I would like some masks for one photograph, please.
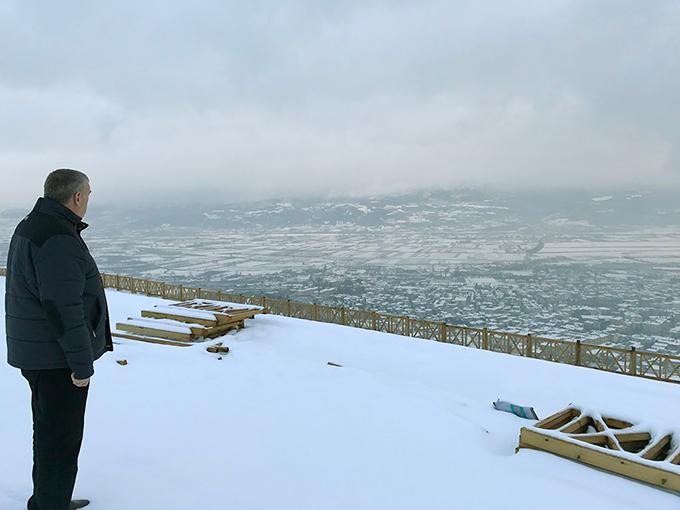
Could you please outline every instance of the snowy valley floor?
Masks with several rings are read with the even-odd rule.
[[[497,397],[534,406],[542,418],[573,402],[674,427],[680,426],[679,386],[374,332],[272,316],[259,316],[237,334],[223,339],[232,351],[221,360],[205,351],[205,344],[183,349],[117,339],[116,351],[97,361],[88,404],[85,435],[75,496],[92,498],[91,510],[332,510],[571,509],[585,507],[601,510],[648,509],[680,509],[680,498],[672,494],[540,452],[524,450],[515,455],[520,426],[532,423],[492,409],[491,404]],[[29,388],[19,371],[5,364],[4,325],[0,325],[0,510],[23,510],[31,488],[31,425]],[[113,322],[138,314],[141,307],[160,300],[107,291]],[[341,369],[326,365],[329,361],[344,365]],[[128,366],[117,365],[117,359],[128,359]]]

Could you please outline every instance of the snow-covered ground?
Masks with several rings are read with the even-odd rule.
[[[115,352],[97,362],[91,389],[76,496],[92,498],[92,510],[290,510],[539,509],[564,510],[582,506],[602,510],[678,509],[678,496],[544,453],[524,450],[515,455],[520,426],[532,423],[492,409],[491,402],[499,397],[535,407],[541,418],[574,402],[627,416],[636,415],[661,425],[680,425],[679,386],[379,333],[274,316],[259,316],[237,334],[222,340],[233,350],[220,361],[202,345],[178,348],[120,340]],[[0,367],[0,510],[22,510],[31,487],[31,425],[29,387],[18,371],[3,363]],[[107,291],[114,321],[137,315],[141,308],[161,300]],[[5,340],[0,341],[0,356],[5,359]],[[128,366],[117,365],[117,359],[128,359]]]

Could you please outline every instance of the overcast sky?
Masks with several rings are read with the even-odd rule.
[[[0,1],[0,208],[26,205],[40,193],[45,174],[57,167],[79,168],[89,174],[97,199],[166,200],[180,197],[240,200],[307,195],[341,195],[386,193],[413,189],[478,185],[550,187],[561,186],[611,187],[678,184],[680,177],[680,4],[679,0],[490,1],[205,1]]]

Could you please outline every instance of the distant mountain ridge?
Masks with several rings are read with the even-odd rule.
[[[594,225],[672,225],[680,223],[680,193],[663,191],[592,193],[585,191],[505,192],[462,189],[450,191],[425,191],[389,196],[318,200],[305,199],[275,200],[233,204],[199,203],[139,207],[135,206],[100,206],[94,203],[87,218],[103,226],[127,227],[135,229],[160,228],[164,226],[195,228],[235,229],[244,228],[280,228],[300,226],[341,225],[363,227],[454,227],[462,222],[498,221],[499,227],[506,222],[532,224],[542,223]],[[2,218],[19,218],[28,211],[16,208],[0,212]]]

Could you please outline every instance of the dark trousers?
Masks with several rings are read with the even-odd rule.
[[[78,468],[78,458],[83,436],[85,408],[89,387],[79,388],[72,383],[70,369],[56,369],[54,370],[22,370],[23,376],[28,380],[32,394],[33,436],[33,494],[28,501],[28,510],[67,510],[71,501]]]

